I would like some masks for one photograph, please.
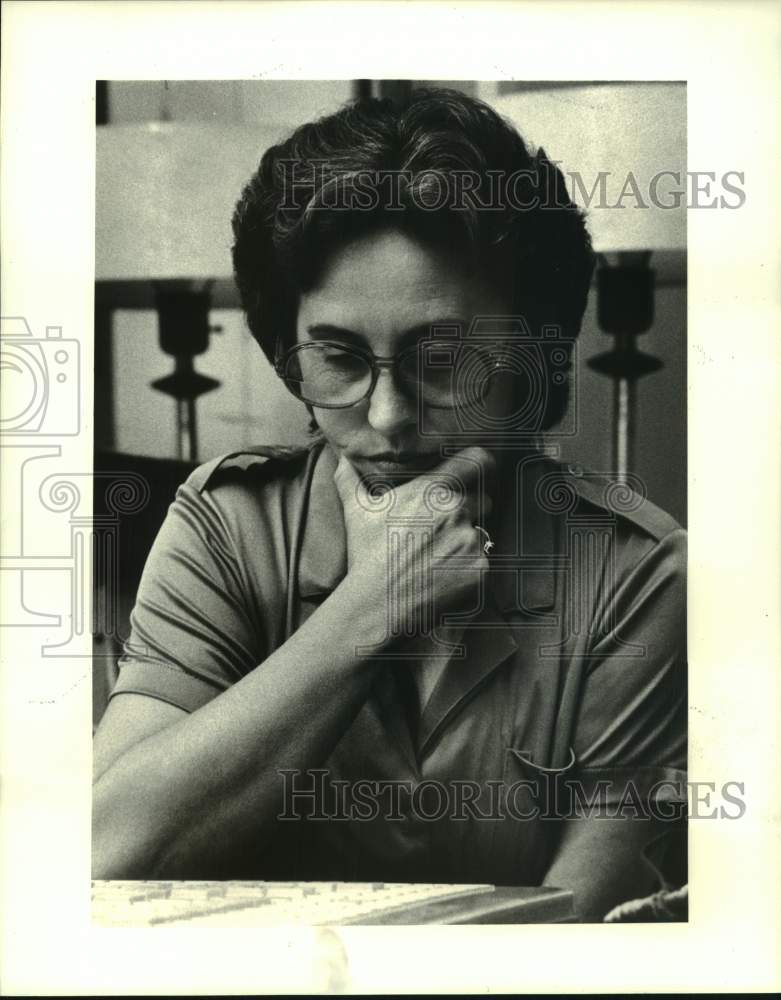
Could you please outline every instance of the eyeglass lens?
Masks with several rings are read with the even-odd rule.
[[[336,407],[354,405],[369,394],[373,376],[372,365],[368,357],[336,345],[321,343],[309,343],[297,347],[288,356],[284,363],[282,374],[292,390],[302,399],[310,404]],[[437,343],[409,350],[397,357],[395,366],[400,385],[408,392],[431,406],[453,407],[455,389],[454,378],[457,367],[464,362],[463,345]]]

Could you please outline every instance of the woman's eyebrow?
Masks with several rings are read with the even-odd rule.
[[[352,330],[335,325],[329,324],[314,324],[306,328],[306,332],[311,338],[316,340],[325,339],[340,339],[365,344],[366,338],[360,334]]]
[[[418,340],[424,337],[431,336],[435,327],[443,327],[442,334],[446,329],[449,333],[465,330],[468,325],[462,317],[443,317],[417,324],[401,332],[401,340],[406,341]],[[333,324],[318,323],[306,327],[307,334],[313,339],[340,339],[362,344],[366,344],[366,337],[356,331]]]

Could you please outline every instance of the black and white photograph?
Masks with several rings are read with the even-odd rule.
[[[685,437],[686,431],[685,84],[359,81],[99,82],[104,123],[97,125],[96,359],[104,376],[96,386],[97,491],[138,488],[138,509],[119,521],[115,582],[129,619],[99,638],[107,704],[96,703],[93,870],[108,920],[118,880],[131,880],[129,919],[180,920],[186,898],[198,923],[360,920],[387,922],[536,922],[686,919],[686,660]],[[174,882],[203,880],[199,898]],[[623,150],[610,135],[623,117]]]
[[[411,4],[93,4],[63,4],[96,33],[89,60],[60,75],[5,66],[14,101],[46,109],[46,122],[4,100],[4,133],[51,162],[24,173],[6,153],[8,288],[2,307],[3,631],[23,672],[5,668],[9,729],[40,777],[27,784],[19,763],[10,772],[4,860],[22,851],[7,890],[22,898],[12,983],[51,992],[199,992],[529,991],[758,986],[773,979],[771,902],[781,883],[781,859],[766,846],[774,776],[778,569],[755,562],[774,536],[772,454],[778,434],[777,296],[767,290],[779,249],[756,226],[777,127],[770,127],[750,76],[737,77],[719,125],[707,117],[715,72],[704,45],[661,44],[697,16],[616,5],[615,24],[599,5],[477,4],[420,4],[420,36]],[[734,946],[754,955],[753,973],[676,971],[729,937],[751,904],[764,930]],[[55,6],[10,4],[19,35],[55,47]],[[55,915],[82,943],[59,943],[34,976],[30,930]],[[773,64],[759,29],[779,22],[758,2],[745,29],[764,71]],[[33,268],[32,230],[50,233],[58,261]],[[737,16],[728,4],[711,26],[714,51],[726,43]],[[642,978],[638,958],[660,948],[675,960]],[[142,941],[125,983],[108,986],[109,969],[132,954]],[[501,963],[530,949],[541,956],[523,976]],[[584,957],[623,956],[574,983]],[[382,31],[400,44],[390,59],[380,52]],[[757,141],[765,160],[736,140],[743,132]],[[78,106],[71,126],[52,111]],[[570,963],[541,961],[568,948]]]

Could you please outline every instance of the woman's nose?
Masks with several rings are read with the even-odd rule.
[[[416,422],[416,404],[400,390],[391,371],[381,369],[369,402],[368,421],[373,428],[384,435],[389,435]]]

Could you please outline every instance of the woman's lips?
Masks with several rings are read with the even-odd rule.
[[[373,472],[399,472],[422,471],[432,468],[441,461],[438,453],[428,452],[421,453],[411,452],[401,452],[399,453],[380,453],[369,456],[349,456],[351,461],[361,470]]]

